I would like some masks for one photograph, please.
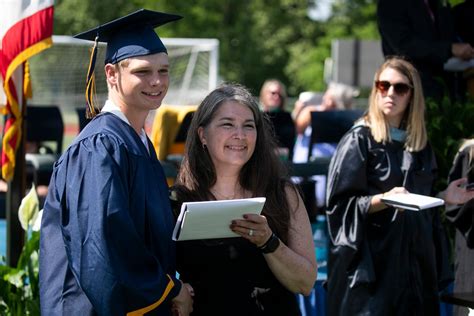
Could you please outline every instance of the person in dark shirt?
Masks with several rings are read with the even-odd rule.
[[[474,261],[474,216],[474,137],[463,142],[453,162],[448,178],[448,182],[458,182],[464,187],[468,186],[469,190],[462,195],[463,200],[450,203],[446,205],[446,218],[456,227],[454,251],[455,269],[455,277],[453,293],[470,293],[474,292],[474,274],[472,269]],[[469,315],[469,308],[456,305],[454,307],[454,315],[459,316],[465,316]]]
[[[317,269],[310,223],[306,209],[300,195],[283,170],[284,165],[277,156],[275,141],[270,132],[269,123],[259,108],[255,99],[243,86],[232,84],[218,87],[206,97],[195,112],[188,134],[184,159],[181,165],[177,180],[171,194],[176,217],[183,202],[192,201],[221,200],[260,197],[267,198],[261,215],[249,214],[228,224],[236,238],[179,241],[177,245],[177,267],[183,281],[190,283],[195,290],[193,315],[217,315],[236,316],[246,315],[291,316],[300,314],[295,293],[310,294],[316,279]]]
[[[177,279],[175,265],[175,245],[171,238],[174,221],[169,202],[165,176],[151,143],[144,131],[144,124],[149,111],[158,108],[166,94],[169,83],[169,63],[166,49],[153,28],[182,17],[148,10],[141,10],[76,36],[84,39],[108,42],[104,68],[108,87],[108,99],[101,111],[82,131],[56,163],[54,169],[42,219],[40,249],[40,294],[41,314],[47,315],[188,315],[192,309],[191,287]],[[88,79],[95,66],[95,56],[93,52]],[[95,108],[89,94],[90,114],[94,115]]]
[[[456,35],[459,36],[459,40],[468,43],[474,47],[474,18],[473,20],[474,12],[474,0],[466,0],[458,4],[452,8],[454,23],[454,27]]]
[[[280,156],[286,160],[292,160],[296,135],[295,126],[290,113],[285,108],[287,99],[287,95],[285,85],[280,81],[276,79],[267,79],[261,87],[259,98],[261,108],[269,117],[278,142],[278,149]]]
[[[377,22],[382,41],[382,48],[384,56],[388,57],[394,55],[405,56],[413,63],[420,75],[425,97],[440,100],[444,95],[447,88],[449,98],[462,97],[463,83],[461,79],[456,77],[455,73],[444,71],[443,67],[445,62],[451,57],[457,57],[464,60],[468,60],[474,57],[474,48],[468,43],[462,43],[456,38],[449,4],[445,1],[435,0],[379,0],[377,4]]]
[[[453,7],[452,11],[454,20],[454,26],[456,34],[459,40],[470,44],[473,48],[474,46],[474,0],[466,0],[460,3]],[[466,89],[470,97],[474,99],[474,67],[472,66],[463,71],[463,77],[466,82]],[[471,65],[473,64],[471,61]]]

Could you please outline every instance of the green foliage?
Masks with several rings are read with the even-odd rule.
[[[462,3],[467,0],[450,0],[449,2],[452,7],[453,7],[458,4]]]
[[[104,0],[96,1],[89,0],[85,1],[81,0],[57,0],[55,3],[54,30],[54,34],[61,35],[73,35],[96,26],[101,23],[109,21],[136,10],[138,6],[137,1],[123,0]]]
[[[357,37],[361,39],[371,39],[378,38],[375,15],[375,0],[334,0],[333,16],[326,22],[312,21],[308,16],[308,0],[261,0],[257,1],[213,0],[178,1],[174,0],[103,0],[99,1],[87,0],[60,0],[56,2],[55,17],[55,34],[71,35],[111,20],[140,8],[144,8],[180,14],[185,18],[177,23],[160,27],[157,32],[163,37],[217,38],[220,42],[220,77],[225,81],[235,81],[245,84],[257,95],[264,80],[268,78],[278,78],[286,84],[290,95],[296,95],[303,90],[325,90],[325,83],[323,79],[325,58],[330,57],[331,41],[337,38]]]
[[[10,315],[14,316],[27,315],[40,315],[39,292],[39,282],[38,278],[39,272],[39,258],[38,253],[39,249],[40,235],[36,230],[39,230],[39,202],[34,184],[29,192],[22,200],[18,211],[20,224],[25,231],[25,238],[26,242],[24,246],[16,267],[12,267],[0,264],[0,315]]]
[[[427,100],[426,104],[427,122],[427,127],[429,138],[435,153],[438,165],[439,174],[435,189],[440,192],[445,189],[447,185],[447,177],[455,156],[463,139],[474,137],[474,100],[469,100],[465,102],[453,102],[446,96],[440,103],[433,100]]]
[[[5,265],[0,265],[0,315],[22,316],[27,315],[40,315],[39,300],[38,274],[39,268],[38,253],[40,236],[39,232],[32,232],[29,237],[23,249],[16,268]]]
[[[300,17],[300,23],[296,24],[295,31],[310,29],[306,31],[301,31],[299,39],[290,47],[288,58],[285,68],[285,72],[286,78],[289,78],[289,90],[290,94],[295,95],[302,91],[309,90],[324,91],[326,87],[324,80],[324,66],[325,60],[331,56],[331,44],[334,39],[350,38],[369,39],[377,39],[379,36],[376,24],[376,5],[374,0],[335,0],[332,9],[332,14],[328,21],[322,22],[312,21],[305,17]]]

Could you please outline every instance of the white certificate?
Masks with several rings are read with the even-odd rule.
[[[183,203],[173,233],[173,240],[178,241],[187,240],[238,237],[239,236],[230,229],[231,222],[235,219],[242,219],[244,214],[260,214],[266,199],[262,196],[257,198],[212,201],[192,202],[187,202]]]

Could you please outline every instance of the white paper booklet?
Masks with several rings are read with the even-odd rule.
[[[233,219],[241,219],[244,214],[260,214],[266,199],[262,196],[257,198],[212,201],[192,202],[187,202],[183,203],[173,233],[173,240],[177,241],[203,239],[237,237],[239,235],[231,231],[229,227]]]
[[[383,203],[398,208],[409,210],[417,211],[443,205],[445,200],[429,196],[410,193],[399,193],[385,196],[381,199]]]

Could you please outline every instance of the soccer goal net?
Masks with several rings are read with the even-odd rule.
[[[85,107],[85,79],[88,68],[91,48],[94,43],[75,39],[69,36],[53,36],[53,46],[30,59],[30,69],[33,92],[33,98],[27,103],[40,105],[47,104],[59,105],[62,109]],[[167,48],[170,62],[170,85],[164,104],[183,105],[197,104],[217,85],[218,67],[218,51],[219,41],[214,39],[163,38],[163,42]],[[107,97],[107,88],[104,75],[103,66],[105,51],[105,45],[100,43],[95,72],[96,82],[97,105],[102,105]]]

